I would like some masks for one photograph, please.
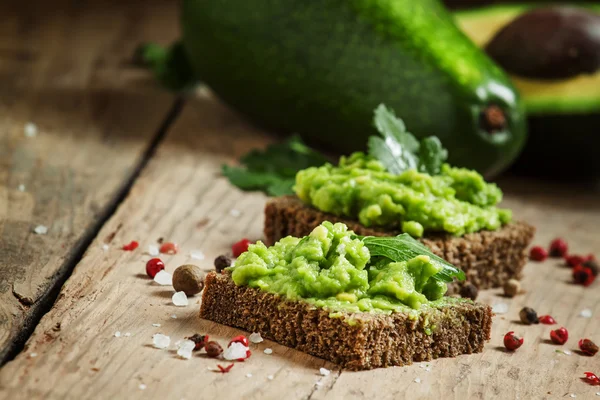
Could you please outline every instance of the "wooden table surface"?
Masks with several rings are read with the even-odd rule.
[[[183,263],[195,263],[208,272],[212,267],[212,260],[241,238],[261,239],[264,195],[240,192],[219,175],[220,165],[276,139],[251,125],[204,90],[180,100],[158,88],[146,72],[131,65],[131,54],[138,43],[155,39],[166,44],[178,36],[177,3],[164,0],[130,1],[62,1],[20,5],[0,4],[0,211],[0,366],[0,398],[84,399],[146,398],[167,399],[217,398],[296,399],[357,398],[361,399],[476,398],[592,398],[600,390],[579,380],[587,370],[600,374],[600,355],[586,358],[577,352],[577,339],[587,337],[600,343],[600,295],[597,283],[588,289],[570,283],[570,271],[557,261],[528,264],[522,284],[526,292],[512,299],[502,297],[499,289],[481,292],[479,300],[493,305],[506,304],[509,312],[495,316],[491,340],[483,353],[403,367],[351,373],[325,361],[268,341],[253,346],[253,356],[244,363],[237,363],[228,375],[212,372],[218,362],[198,355],[189,360],[178,359],[174,350],[157,350],[151,345],[154,333],[168,334],[174,342],[198,331],[223,342],[242,332],[198,318],[199,298],[193,298],[188,307],[174,307],[171,302],[172,288],[157,286],[144,275],[149,245],[156,245],[159,238],[179,243],[181,250],[177,255],[163,257],[170,272]],[[499,181],[505,192],[505,205],[538,228],[536,243],[545,244],[558,235],[568,239],[575,253],[600,253],[600,204],[597,187],[545,184],[523,179],[505,178]],[[518,321],[518,311],[525,305],[552,316],[571,333],[566,346],[554,346],[549,340],[549,325],[525,326]],[[525,338],[525,345],[515,353],[507,353],[502,346],[503,334],[512,329]],[[137,250],[127,253],[120,248],[134,239],[141,243]],[[37,136],[24,135],[28,122],[37,125]],[[192,259],[190,251],[202,250],[205,260]],[[38,224],[48,227],[47,235],[33,233]],[[591,309],[592,318],[579,316],[582,309]],[[321,366],[333,371],[327,377],[319,374]],[[271,355],[264,354],[265,347],[274,349]]]

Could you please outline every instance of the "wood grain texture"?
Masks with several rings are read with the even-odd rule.
[[[580,381],[583,371],[598,370],[598,358],[584,357],[576,353],[576,341],[585,336],[600,343],[600,296],[597,283],[588,289],[570,284],[569,270],[554,261],[527,265],[523,287],[527,292],[511,300],[500,296],[500,290],[485,291],[480,297],[483,302],[509,304],[509,313],[495,316],[491,341],[482,353],[404,367],[361,372],[343,371],[329,363],[268,341],[253,346],[253,355],[247,362],[239,363],[226,375],[208,370],[220,362],[197,355],[190,360],[178,359],[174,350],[159,350],[152,347],[152,335],[159,332],[171,336],[172,343],[196,332],[206,333],[223,344],[241,331],[198,318],[199,298],[193,298],[189,307],[179,308],[171,305],[172,288],[158,286],[144,276],[144,263],[151,257],[143,252],[160,237],[180,243],[180,254],[164,257],[169,272],[189,261],[211,270],[213,257],[229,250],[231,243],[245,236],[253,240],[261,238],[264,195],[239,191],[218,175],[220,163],[232,161],[251,147],[264,145],[270,139],[246,124],[239,117],[208,97],[189,103],[128,196],[97,237],[65,285],[55,306],[41,321],[24,352],[0,371],[0,390],[7,396],[62,399],[109,398],[329,399],[334,398],[384,399],[459,398],[550,398],[572,393],[587,399],[599,390]],[[517,218],[532,222],[540,230],[536,242],[544,245],[555,236],[567,236],[575,252],[600,252],[600,206],[591,192],[571,191],[565,196],[564,188],[535,185],[530,182],[502,182],[507,192],[505,204],[513,208]],[[563,347],[548,343],[550,325],[523,326],[518,320],[518,310],[525,305],[537,309],[540,314],[550,314],[570,330],[571,340]],[[512,329],[525,338],[525,345],[515,353],[507,353],[502,346],[503,334]],[[140,249],[131,253],[118,250],[118,245],[134,239],[141,241]],[[191,260],[189,251],[200,248],[207,257],[204,261]],[[593,310],[592,319],[577,316],[584,307]],[[106,252],[101,249],[107,237],[113,237],[114,245]],[[319,376],[319,367],[331,368],[330,376]],[[570,350],[573,355],[555,353],[556,348]],[[131,333],[130,337],[115,337],[114,332]],[[231,209],[240,210],[241,216],[232,216]],[[262,353],[268,347],[273,349],[272,356]]]
[[[146,7],[114,4],[112,9],[104,9],[101,2],[40,2],[34,3],[3,3],[0,8],[3,19],[0,34],[0,255],[0,365],[20,339],[38,319],[54,289],[58,289],[114,204],[140,165],[174,103],[174,98],[150,85],[140,90],[139,79],[149,75],[128,65],[133,50],[142,37],[148,38],[150,27],[163,26],[163,35],[177,36],[175,14],[167,12],[159,18],[156,2],[147,2]],[[24,132],[26,123],[34,123],[38,129],[37,137],[26,137]],[[47,235],[36,235],[33,231],[38,224],[48,227]],[[134,16],[146,13],[143,23]]]

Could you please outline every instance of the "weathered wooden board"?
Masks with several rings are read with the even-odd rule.
[[[187,104],[185,109],[121,206],[101,231],[65,285],[55,306],[41,321],[24,352],[0,371],[0,388],[8,397],[47,398],[217,398],[222,399],[413,398],[550,398],[572,393],[584,398],[600,390],[578,380],[584,371],[598,369],[598,358],[583,357],[575,352],[577,339],[586,336],[600,343],[600,295],[596,286],[587,289],[570,284],[569,270],[552,261],[528,265],[523,283],[526,293],[511,300],[500,296],[500,290],[490,290],[479,296],[483,302],[509,304],[509,313],[495,317],[492,340],[482,354],[435,361],[407,367],[361,372],[342,371],[329,363],[268,341],[253,347],[254,354],[247,362],[237,363],[228,375],[210,371],[220,362],[197,355],[190,360],[177,359],[176,352],[152,348],[152,335],[159,332],[171,336],[172,343],[194,333],[205,333],[225,344],[238,330],[198,319],[199,298],[193,298],[190,305],[182,309],[171,305],[172,288],[158,286],[144,275],[145,251],[160,238],[179,243],[182,249],[178,255],[163,257],[170,272],[182,263],[193,262],[208,270],[212,268],[212,259],[242,237],[261,238],[264,195],[242,193],[218,176],[220,163],[232,161],[251,147],[264,145],[270,138],[247,125],[240,118],[215,101],[203,98]],[[517,217],[526,219],[540,228],[536,241],[543,244],[556,235],[567,237],[577,252],[600,252],[600,206],[592,194],[576,191],[563,192],[557,188],[506,182],[507,205],[513,208]],[[526,305],[553,316],[570,330],[571,338],[565,347],[548,344],[549,325],[525,326],[518,322],[518,310]],[[525,345],[513,354],[503,351],[502,336],[510,329],[525,337]],[[118,247],[132,240],[140,240],[140,249],[126,253]],[[207,259],[200,261],[191,259],[190,250],[203,250]],[[584,307],[593,310],[592,319],[577,316]],[[320,366],[333,370],[329,376],[318,375]],[[113,238],[109,250],[102,250],[107,238]],[[572,351],[571,355],[555,353],[558,348]],[[274,350],[272,356],[262,353],[268,346]]]
[[[105,1],[88,2],[41,1],[37,2],[2,2],[0,10],[0,163],[0,365],[38,320],[41,312],[52,305],[47,302],[60,286],[140,166],[158,134],[160,127],[175,103],[173,97],[148,84],[144,90],[137,90],[138,78],[149,76],[130,65],[131,53],[140,40],[164,35],[167,40],[177,36],[175,7],[164,7],[164,2],[147,2],[134,6],[125,2],[116,3],[107,9]],[[25,136],[25,125],[34,122],[38,131],[35,137]],[[47,226],[48,234],[36,235],[33,231],[37,225]]]

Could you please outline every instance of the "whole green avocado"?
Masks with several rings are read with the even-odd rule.
[[[417,137],[436,135],[450,151],[449,163],[476,169],[488,176],[498,173],[512,162],[524,144],[526,132],[521,103],[515,90],[506,75],[456,27],[450,14],[438,0],[330,0],[308,1],[284,0],[184,0],[182,9],[183,45],[195,76],[210,87],[223,100],[259,124],[275,130],[299,133],[310,142],[343,153],[364,148],[373,131],[371,114],[378,104],[384,103],[396,112]]]

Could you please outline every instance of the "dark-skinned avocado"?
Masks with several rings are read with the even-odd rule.
[[[455,25],[452,16],[439,0],[337,0],[315,1],[279,0],[183,0],[182,17],[183,36],[182,43],[197,78],[208,86],[224,101],[257,123],[276,131],[299,133],[311,143],[342,154],[366,148],[367,139],[374,131],[371,117],[374,109],[382,103],[393,109],[417,137],[436,135],[448,149],[451,163],[475,169],[489,176],[496,174],[511,164],[523,146],[526,136],[522,105],[518,95],[506,74],[466,37]]]
[[[515,166],[516,172],[554,177],[585,178],[600,176],[600,164],[597,160],[597,150],[600,145],[600,54],[600,5],[578,3],[576,9],[572,6],[541,6],[534,4],[492,6],[454,12],[455,18],[462,30],[477,44],[486,50],[509,73],[525,104],[529,128],[529,139],[525,149]]]

